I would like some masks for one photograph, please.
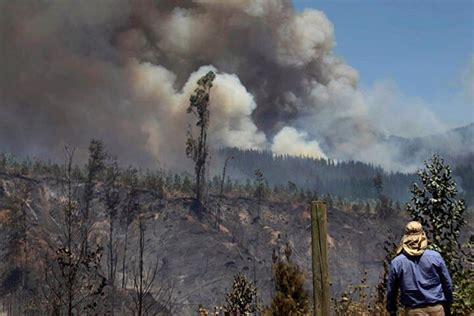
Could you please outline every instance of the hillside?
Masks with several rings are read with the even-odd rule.
[[[193,208],[193,176],[188,173],[174,173],[170,170],[145,170],[119,167],[114,157],[107,153],[100,141],[91,141],[90,156],[86,166],[63,165],[27,158],[22,160],[6,154],[0,154],[0,253],[2,260],[0,267],[0,300],[11,315],[38,315],[38,310],[48,310],[53,302],[59,306],[64,303],[44,296],[57,286],[55,295],[61,297],[63,282],[51,283],[51,278],[64,278],[64,266],[68,267],[66,258],[80,258],[78,266],[88,275],[78,291],[84,292],[93,281],[88,276],[102,280],[95,295],[103,295],[107,298],[98,305],[95,296],[90,297],[91,303],[79,303],[78,307],[93,306],[105,314],[113,305],[117,315],[127,315],[133,306],[140,251],[144,254],[144,270],[154,275],[151,289],[165,296],[146,294],[144,299],[163,315],[194,315],[199,305],[209,308],[225,303],[225,295],[235,275],[240,271],[256,282],[262,304],[267,304],[272,293],[272,254],[288,243],[293,248],[294,258],[306,274],[307,286],[310,290],[310,239],[308,203],[315,199],[324,199],[328,204],[329,242],[332,294],[335,299],[352,284],[359,282],[366,271],[369,288],[373,289],[379,280],[384,256],[384,241],[398,241],[408,217],[401,202],[408,201],[410,184],[417,179],[415,174],[388,173],[377,167],[354,161],[338,162],[301,157],[275,156],[267,152],[232,149],[222,150],[213,164],[231,156],[224,182],[221,177],[222,165],[214,166],[208,177],[204,212],[200,213]],[[472,200],[474,174],[471,160],[452,168],[459,184],[461,196]],[[114,262],[115,287],[110,287],[110,261]],[[67,228],[72,227],[73,246],[66,246]],[[261,184],[255,178],[255,169],[261,169],[263,176]],[[469,226],[467,232],[472,231],[472,209],[467,213]],[[260,184],[263,196],[261,203],[255,196]],[[69,226],[66,217],[72,214]],[[31,313],[24,312],[27,305]],[[114,238],[110,245],[109,236]]]
[[[253,279],[253,267],[255,258],[257,283],[264,302],[268,302],[271,286],[271,265],[272,251],[289,242],[294,250],[294,257],[310,278],[309,215],[306,204],[300,201],[262,201],[260,220],[256,219],[258,206],[256,198],[226,196],[221,203],[223,211],[222,222],[217,230],[213,214],[217,207],[218,199],[211,195],[208,202],[209,213],[200,221],[190,210],[191,198],[169,194],[158,198],[152,190],[144,189],[139,192],[140,203],[145,211],[146,239],[145,264],[153,264],[158,257],[159,269],[156,285],[172,283],[174,315],[194,315],[199,304],[209,307],[224,303],[224,296],[235,274],[241,271]],[[332,291],[335,296],[351,283],[360,281],[364,271],[368,272],[369,284],[374,285],[379,277],[383,255],[382,245],[391,231],[399,233],[405,219],[402,213],[390,214],[390,221],[373,212],[363,209],[360,205],[340,204],[334,203],[329,209],[330,266],[332,273]],[[45,244],[54,243],[55,237],[62,229],[59,218],[61,210],[56,206],[62,193],[61,179],[50,177],[32,178],[1,173],[0,178],[0,202],[2,234],[9,233],[9,217],[13,214],[6,201],[21,187],[28,187],[29,197],[27,219],[30,248],[29,259],[34,261],[28,285],[33,293],[40,292],[40,277]],[[103,183],[95,184],[93,202],[94,218],[93,241],[105,246],[108,224],[103,201],[104,196]],[[15,291],[19,281],[15,279],[14,266],[2,264],[2,298]],[[128,245],[131,253],[137,252],[138,217],[134,217],[129,227]],[[120,224],[117,229],[118,249],[119,258],[123,255],[124,225]],[[7,238],[2,238],[2,249],[8,249]],[[117,277],[120,281],[122,273],[119,265]],[[105,271],[106,253],[101,263]]]

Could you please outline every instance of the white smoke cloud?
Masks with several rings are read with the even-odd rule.
[[[409,138],[430,135],[444,132],[449,128],[430,108],[429,104],[421,98],[410,97],[402,93],[394,81],[387,80],[384,80],[373,83],[375,84],[364,91],[365,101],[369,108],[368,112],[371,120],[378,125],[381,132],[386,135],[395,135]]]
[[[273,153],[281,155],[289,155],[302,156],[314,158],[327,158],[321,149],[317,141],[315,140],[308,140],[308,136],[306,132],[300,132],[292,127],[284,127],[281,131],[277,133],[273,139],[271,149]]]
[[[210,101],[210,111],[212,118],[210,126],[211,136],[212,143],[220,147],[238,147],[244,149],[264,149],[266,145],[266,137],[264,133],[259,131],[252,119],[251,115],[256,108],[256,104],[254,98],[242,84],[237,76],[233,74],[219,73],[215,80]],[[203,75],[206,69],[201,68],[196,74],[198,76]],[[194,87],[194,81],[190,76],[190,87]]]
[[[251,118],[252,113],[256,107],[253,97],[246,89],[235,75],[219,73],[215,67],[209,66],[201,67],[190,75],[188,80],[180,91],[176,91],[174,87],[176,83],[176,75],[163,67],[147,63],[141,63],[134,61],[129,66],[131,84],[134,94],[134,103],[143,108],[152,108],[156,107],[154,116],[149,117],[143,126],[143,130],[148,136],[148,146],[156,157],[169,161],[183,152],[183,145],[185,141],[187,126],[194,123],[185,113],[189,103],[189,97],[194,92],[197,80],[209,71],[213,71],[217,73],[213,86],[210,101],[210,125],[209,129],[210,141],[214,148],[229,147],[237,147],[245,149],[264,149],[266,142],[266,137],[256,126]],[[179,140],[174,142],[169,140]]]

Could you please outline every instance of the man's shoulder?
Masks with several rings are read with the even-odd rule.
[[[394,264],[400,263],[401,262],[407,259],[404,253],[402,252],[392,259],[391,263]]]
[[[442,258],[439,252],[430,249],[426,249],[423,253],[422,257],[429,257],[433,258],[440,259]],[[392,259],[391,263],[394,265],[400,264],[405,261],[409,261],[409,260],[405,254],[404,252],[401,253]]]
[[[444,260],[442,256],[438,251],[428,249],[424,251],[423,257],[424,261],[426,261],[439,264],[444,264]]]
[[[426,249],[423,254],[423,255],[432,257],[441,258],[441,257],[440,253],[434,250],[428,249]]]

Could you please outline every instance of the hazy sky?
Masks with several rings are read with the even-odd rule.
[[[402,99],[425,104],[443,121],[450,127],[474,122],[474,100],[464,95],[473,95],[474,88],[472,79],[466,82],[465,78],[468,74],[469,61],[474,59],[474,1],[446,0],[435,1],[351,0],[294,0],[295,8],[300,11],[310,7],[323,11],[334,25],[337,45],[334,50],[359,72],[362,89],[369,89],[379,82],[389,82],[397,87],[399,93],[403,95]],[[471,78],[474,67],[471,62]]]

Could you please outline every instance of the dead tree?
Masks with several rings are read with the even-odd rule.
[[[125,233],[123,246],[122,269],[122,288],[126,288],[127,278],[127,271],[126,267],[127,259],[127,253],[128,241],[129,227],[138,211],[139,206],[138,201],[138,173],[136,169],[130,169],[127,173],[127,180],[129,187],[127,195],[125,207],[122,211],[121,219],[124,226]]]
[[[154,264],[148,266],[145,262],[144,256],[146,245],[145,237],[146,229],[144,214],[140,214],[138,218],[139,234],[137,256],[132,264],[133,284],[133,291],[131,299],[131,302],[128,307],[132,314],[138,316],[155,315],[161,312],[170,311],[171,307],[171,301],[173,292],[173,288],[168,278],[168,283],[160,285],[157,289],[155,282],[158,274],[159,266],[159,262],[157,258]]]
[[[254,218],[253,223],[260,224],[260,219],[261,203],[264,198],[266,193],[265,182],[265,178],[262,171],[260,169],[256,169],[254,173],[255,177],[255,181],[256,187],[254,195],[257,199],[257,216]],[[255,244],[253,260],[253,284],[257,287],[257,262],[259,254],[258,252],[259,234],[260,229],[258,228],[256,229]],[[257,292],[254,297],[255,299],[255,303],[254,307],[257,308],[258,302],[258,297]]]
[[[72,166],[74,151],[66,148],[66,164],[65,197],[59,201],[62,207],[59,229],[63,230],[57,241],[52,242],[46,252],[46,262],[44,270],[44,284],[43,289],[44,299],[44,313],[55,315],[66,315],[70,316],[87,313],[97,309],[100,298],[106,283],[106,278],[100,274],[100,264],[102,252],[102,248],[98,247],[93,251],[86,247],[87,237],[83,226],[88,224],[83,212],[80,211],[72,178]]]
[[[115,224],[117,217],[118,208],[120,201],[119,180],[120,174],[120,170],[118,167],[117,161],[114,157],[109,163],[106,170],[105,189],[105,203],[109,224],[109,230],[107,246],[107,253],[108,255],[107,262],[109,294],[110,314],[113,316],[115,311],[115,304],[116,286],[115,282],[116,280],[117,258],[117,242],[115,234]]]
[[[30,277],[31,267],[29,261],[30,252],[29,249],[29,222],[27,212],[29,206],[30,190],[26,184],[20,183],[18,190],[5,191],[5,206],[10,211],[9,219],[6,226],[7,232],[6,248],[1,259],[5,269],[2,275],[1,283],[8,286],[4,295],[9,301],[9,314],[16,315],[28,315],[27,310],[27,301],[32,298],[27,284]]]
[[[220,218],[222,214],[221,210],[223,194],[224,185],[227,167],[229,160],[231,160],[235,158],[233,156],[229,156],[227,157],[226,157],[223,169],[222,177],[220,185],[219,197],[217,210],[216,221],[216,228],[219,229],[220,219]]]
[[[98,140],[91,140],[89,147],[89,158],[86,167],[86,173],[87,173],[84,186],[82,209],[83,223],[82,228],[83,239],[85,239],[85,252],[88,252],[88,240],[93,220],[90,213],[91,207],[91,203],[94,197],[94,188],[100,174],[106,166],[104,165],[107,155],[104,149],[102,142]]]

